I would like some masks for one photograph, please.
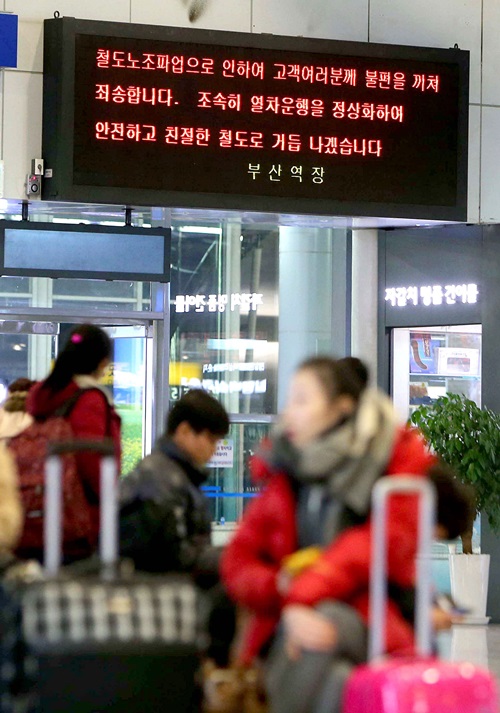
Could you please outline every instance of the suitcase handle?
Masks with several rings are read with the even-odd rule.
[[[431,654],[431,550],[434,528],[436,500],[435,488],[429,480],[423,477],[409,476],[379,478],[373,489],[372,496],[372,546],[370,576],[370,615],[369,660],[373,660],[383,655],[386,648],[387,560],[387,518],[388,502],[391,495],[398,494],[418,494],[419,504],[416,590],[416,608],[415,623],[417,650],[423,657]]]
[[[99,551],[101,563],[104,569],[114,566],[118,559],[117,485],[116,463],[113,440],[108,438],[100,441],[77,439],[49,444],[47,449],[49,454],[46,463],[46,484],[44,498],[45,513],[44,522],[44,566],[47,576],[55,576],[61,567],[62,555],[62,466],[61,455],[82,452],[94,452],[102,455],[100,478],[100,534]]]
[[[47,445],[47,455],[61,455],[69,453],[84,452],[92,452],[100,454],[104,456],[114,456],[115,453],[113,440],[109,437],[102,440],[97,441],[86,439],[76,439],[65,441],[53,442]]]

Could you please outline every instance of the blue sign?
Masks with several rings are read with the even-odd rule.
[[[0,13],[0,67],[17,67],[18,26],[18,16],[6,13]]]

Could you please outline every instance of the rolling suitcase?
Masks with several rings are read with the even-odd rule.
[[[165,710],[174,713],[190,713],[198,708],[199,694],[197,679],[203,642],[201,595],[190,580],[181,576],[152,576],[122,572],[118,564],[116,470],[112,443],[75,441],[53,444],[46,466],[45,579],[26,588],[22,601],[24,636],[38,668],[36,678],[37,710],[41,713],[144,713]],[[100,563],[98,568],[89,567],[91,574],[84,574],[78,565],[61,569],[61,453],[91,450],[101,453],[101,512]]]
[[[344,698],[343,713],[486,713],[499,713],[498,695],[494,678],[488,671],[465,662],[461,664],[442,661],[431,655],[431,631],[430,610],[431,598],[430,557],[434,515],[434,492],[431,484],[421,478],[382,478],[374,487],[372,512],[373,526],[371,573],[369,663],[356,669],[347,683]],[[385,610],[387,598],[385,529],[388,497],[392,494],[418,492],[420,499],[419,542],[417,565],[417,588],[416,623],[417,653],[412,657],[384,659]]]

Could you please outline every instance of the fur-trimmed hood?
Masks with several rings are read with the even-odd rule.
[[[29,426],[30,426],[34,419],[27,413],[19,411],[10,412],[2,408],[0,410],[0,440],[6,440],[17,436]]]
[[[14,459],[4,444],[0,442],[0,553],[14,549],[18,542],[21,533],[23,522],[23,515],[18,486],[18,477],[17,470]]]
[[[383,472],[390,458],[398,430],[397,417],[391,402],[380,390],[366,389],[354,414],[343,422],[302,448],[296,448],[286,439],[282,425],[277,425],[270,440],[264,446],[253,465],[253,472],[261,479],[276,471],[283,471],[300,483],[325,483],[332,494],[359,515],[364,515],[369,511],[371,492],[374,484]]]

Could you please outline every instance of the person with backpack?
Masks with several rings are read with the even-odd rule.
[[[110,337],[100,328],[91,324],[82,324],[72,329],[66,344],[58,356],[50,375],[31,389],[27,399],[27,410],[35,420],[35,425],[45,424],[45,432],[34,447],[38,451],[44,441],[61,439],[64,422],[69,424],[71,436],[79,439],[100,440],[110,437],[113,441],[119,470],[121,452],[120,443],[121,421],[114,408],[111,396],[99,381],[111,359],[112,347]],[[65,561],[71,561],[89,556],[95,549],[98,541],[100,504],[100,457],[93,453],[80,453],[75,456],[77,480],[73,487],[73,518],[65,518],[63,543]],[[37,458],[45,458],[45,454],[33,453]],[[75,530],[73,538],[71,530],[74,524]],[[19,438],[29,434],[27,430]]]

